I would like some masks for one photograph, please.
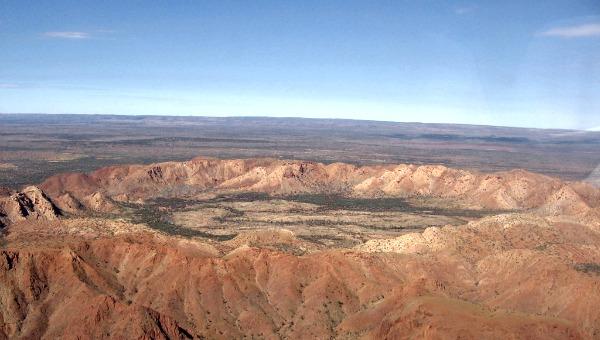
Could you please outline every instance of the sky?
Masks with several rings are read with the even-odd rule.
[[[167,115],[235,116],[264,116],[365,119],[393,121],[455,123],[551,128],[600,129],[600,0],[494,1],[350,1],[226,1],[109,1],[54,1],[0,0],[0,113],[162,114]]]

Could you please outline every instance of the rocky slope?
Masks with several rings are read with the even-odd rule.
[[[19,230],[9,236],[9,245],[0,252],[0,305],[0,338],[240,338],[411,338],[594,339],[600,335],[600,272],[595,271],[600,261],[600,240],[599,227],[525,215],[514,214],[491,217],[462,228],[432,228],[421,234],[409,234],[398,239],[368,243],[356,249],[323,251],[301,256],[255,246],[239,245],[231,250],[218,250],[196,241],[185,241],[142,232],[110,237],[46,239],[32,243],[19,238]]]
[[[224,160],[198,158],[185,162],[171,162],[148,165],[135,165],[108,167],[87,174],[75,173],[53,176],[39,186],[65,211],[74,211],[80,206],[107,211],[113,208],[111,201],[139,201],[156,197],[178,197],[191,196],[207,191],[247,191],[262,192],[274,195],[286,195],[304,193],[332,193],[364,197],[387,196],[410,196],[414,195],[440,197],[463,202],[475,208],[498,209],[543,209],[546,214],[571,214],[584,213],[600,204],[600,190],[583,183],[566,183],[554,178],[519,170],[487,174],[447,168],[443,166],[392,165],[382,166],[357,166],[340,163],[326,165],[321,163],[267,159],[249,160]]]
[[[89,174],[68,174],[52,177],[38,187],[28,187],[19,192],[0,190],[0,220],[5,225],[0,236],[0,339],[63,338],[70,339],[125,338],[158,339],[212,338],[217,339],[244,338],[285,339],[307,338],[372,339],[456,338],[473,339],[600,339],[600,195],[597,189],[581,183],[566,183],[550,177],[519,171],[485,174],[434,166],[359,166],[264,159],[254,160],[199,160],[103,168]],[[169,236],[125,220],[84,215],[84,211],[115,211],[117,201],[137,202],[157,197],[195,197],[203,192],[255,191],[276,195],[303,193],[333,193],[361,197],[421,195],[462,202],[472,207],[518,211],[486,217],[461,226],[435,227],[393,238],[373,239],[350,249],[331,249],[302,253],[290,251],[305,246],[308,241],[297,237],[293,232],[279,229],[243,232],[234,239],[223,241]]]
[[[0,188],[0,228],[15,222],[27,220],[36,220],[40,219],[47,220],[55,220],[61,213],[44,192],[37,187],[33,186],[29,186],[19,192],[6,189]]]

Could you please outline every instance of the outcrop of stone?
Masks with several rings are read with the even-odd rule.
[[[0,228],[9,224],[21,221],[30,220],[53,220],[57,219],[61,212],[46,195],[42,190],[34,186],[30,186],[20,191],[13,191],[6,189],[0,190]]]
[[[416,233],[389,240],[374,240],[354,249],[335,249],[299,256],[275,250],[243,245],[225,254],[217,254],[197,241],[176,241],[169,237],[136,233],[117,236],[71,240],[46,238],[38,242],[12,243],[0,250],[0,338],[94,338],[144,338],[161,339],[196,338],[225,339],[249,337],[272,339],[329,338],[351,339],[362,338],[437,339],[442,338],[491,339],[597,339],[600,335],[600,229],[598,225],[559,221],[528,214],[512,214],[489,217],[464,227],[429,228],[422,234]],[[269,235],[269,242],[275,242],[276,235]]]
[[[340,163],[326,164],[301,161],[286,161],[270,159],[236,160],[224,160],[198,158],[185,162],[170,162],[147,165],[114,166],[100,169],[89,174],[73,173],[51,177],[39,186],[54,200],[59,208],[69,211],[80,205],[91,209],[108,211],[114,207],[111,201],[141,201],[157,197],[185,197],[208,191],[242,191],[259,192],[275,195],[289,195],[306,193],[331,194],[366,197],[396,196],[431,196],[463,202],[474,208],[505,210],[539,209],[546,214],[581,214],[600,206],[600,190],[588,184],[577,182],[568,183],[554,178],[521,170],[493,173],[480,173],[449,168],[438,165],[404,165],[358,166]]]

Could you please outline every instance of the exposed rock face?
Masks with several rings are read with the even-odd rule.
[[[76,199],[69,193],[65,193],[61,195],[54,198],[54,200],[57,204],[59,208],[63,211],[70,213],[76,213],[81,211],[86,208]]]
[[[94,193],[84,197],[83,201],[84,201],[86,206],[90,209],[97,212],[109,212],[114,211],[118,208],[113,204],[112,200],[108,198],[103,194],[99,192]]]
[[[431,228],[422,234],[410,234],[393,240],[370,242],[358,249],[325,251],[302,256],[244,245],[224,255],[206,251],[191,240],[184,243],[141,233],[90,240],[53,241],[46,238],[43,243],[9,246],[0,252],[0,302],[3,308],[0,314],[0,337],[31,338],[184,338],[188,337],[225,339],[246,337],[279,338],[460,338],[594,339],[600,335],[600,274],[579,268],[582,263],[600,263],[600,228],[573,223],[566,223],[529,215],[503,215],[472,223],[466,227]],[[274,234],[258,236],[273,241]]]
[[[279,195],[306,193],[332,193],[365,197],[382,196],[410,196],[415,195],[441,197],[465,202],[474,207],[493,209],[525,209],[542,208],[551,213],[561,214],[566,213],[573,214],[584,213],[600,204],[600,191],[590,185],[582,183],[565,183],[557,179],[520,170],[485,174],[447,168],[443,166],[421,166],[409,165],[367,166],[359,167],[343,163],[325,164],[310,162],[265,159],[253,160],[222,160],[198,158],[187,162],[171,162],[148,165],[135,165],[104,168],[88,174],[66,174],[49,178],[40,186],[60,207],[71,204],[63,201],[63,197],[73,198],[90,209],[110,209],[110,204],[96,204],[89,200],[90,195],[101,195],[103,201],[124,200],[136,201],[157,197],[175,197],[190,196],[207,190],[220,191],[251,191]]]
[[[20,192],[0,190],[0,221],[10,225],[0,240],[0,338],[131,338],[164,339],[206,338],[217,339],[244,338],[354,338],[581,339],[600,339],[600,197],[599,190],[583,183],[565,183],[560,180],[523,171],[483,174],[437,166],[364,166],[271,160],[221,160],[197,159],[188,162],[104,168],[89,174],[69,174],[52,177],[38,187],[29,187]],[[86,210],[114,212],[116,201],[135,201],[158,197],[194,196],[205,191],[252,191],[278,195],[302,193],[334,193],[358,197],[423,195],[463,201],[475,207],[494,209],[516,209],[522,212],[487,217],[459,227],[435,227],[393,238],[369,240],[353,249],[333,249],[300,254],[290,251],[306,244],[289,230],[274,229],[246,232],[224,242],[170,237],[122,220],[83,217],[55,220],[61,210],[76,213]]]
[[[3,306],[0,318],[0,338],[12,337],[28,339],[37,338],[109,338],[120,337],[125,338],[170,339],[189,338],[189,334],[177,324],[175,320],[150,308],[134,305],[123,299],[118,287],[105,276],[70,249],[47,249],[43,251],[1,251],[0,256],[0,278],[4,288],[0,300]]]
[[[19,192],[3,189],[0,193],[0,227],[19,221],[44,219],[45,220],[54,220],[60,215],[60,211],[45,194],[38,187],[30,186]]]

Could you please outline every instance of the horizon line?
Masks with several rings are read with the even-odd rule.
[[[344,121],[388,123],[407,124],[438,125],[471,126],[522,129],[547,130],[550,131],[566,131],[587,132],[591,133],[598,132],[591,129],[565,128],[549,128],[526,126],[500,125],[464,123],[436,122],[402,121],[367,119],[326,117],[319,118],[311,117],[289,116],[233,115],[202,115],[180,114],[138,114],[116,113],[55,113],[33,112],[0,112],[0,115],[39,115],[72,116],[107,116],[152,117],[171,117],[194,118],[214,118],[229,119],[233,118],[276,119],[292,119],[315,120],[333,120]]]

